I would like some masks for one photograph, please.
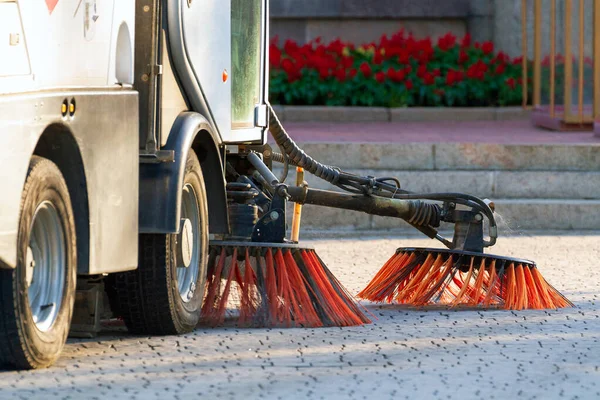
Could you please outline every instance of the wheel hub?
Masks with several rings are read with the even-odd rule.
[[[29,244],[26,255],[25,276],[28,292],[29,307],[36,327],[41,331],[47,331],[51,328],[55,321],[62,302],[66,272],[66,249],[64,233],[57,209],[47,200],[40,205],[33,216]]]
[[[184,267],[186,268],[190,266],[194,249],[194,235],[191,221],[187,217],[181,220],[180,228],[180,232],[178,236],[177,244],[178,262],[178,267]]]
[[[180,232],[177,236],[176,256],[177,268],[177,282],[179,294],[184,302],[189,302],[193,297],[196,287],[196,282],[199,276],[200,260],[200,235],[198,230],[201,223],[197,197],[192,185],[186,184],[183,190],[182,197],[182,219]]]

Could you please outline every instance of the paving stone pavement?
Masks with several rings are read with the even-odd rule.
[[[501,239],[493,252],[536,260],[544,276],[577,305],[571,309],[541,311],[421,310],[390,306],[366,305],[376,318],[373,324],[361,327],[318,329],[199,329],[188,335],[177,337],[139,337],[112,332],[93,340],[70,340],[59,363],[51,369],[28,372],[0,372],[0,399],[75,399],[86,398],[109,399],[337,399],[537,399],[595,399],[600,397],[600,235],[587,233],[559,236],[515,236]],[[330,268],[353,293],[360,290],[398,246],[432,246],[432,241],[403,237],[320,239],[305,242],[314,247]]]

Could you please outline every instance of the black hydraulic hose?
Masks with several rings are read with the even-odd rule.
[[[340,171],[334,167],[322,164],[315,160],[303,151],[291,138],[285,131],[271,106],[269,104],[269,129],[276,142],[289,157],[289,163],[303,168],[312,174],[333,184],[337,184],[340,175]]]
[[[270,104],[269,105],[269,130],[278,145],[288,157],[287,162],[292,165],[301,167],[314,175],[331,183],[349,192],[357,194],[374,194],[390,198],[409,200],[423,199],[437,201],[450,201],[468,206],[484,213],[489,221],[490,241],[485,242],[487,246],[492,246],[496,243],[497,235],[497,225],[491,208],[482,200],[474,196],[460,193],[413,193],[400,189],[398,180],[393,178],[394,185],[386,183],[393,179],[388,178],[379,178],[363,177],[346,173],[335,167],[319,163],[303,151],[291,138],[286,132]],[[273,160],[279,162],[285,162],[285,155],[273,153]]]

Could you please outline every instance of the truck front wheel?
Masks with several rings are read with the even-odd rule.
[[[191,150],[186,163],[182,196],[181,213],[182,222],[180,234],[141,234],[139,242],[139,266],[137,270],[114,275],[110,294],[113,311],[122,316],[129,331],[133,333],[166,335],[186,333],[192,331],[198,323],[205,289],[208,246],[208,215],[206,190],[200,165],[195,153]]]
[[[31,161],[22,196],[18,235],[17,264],[15,270],[0,270],[0,364],[7,364],[20,369],[29,369],[46,367],[54,363],[61,353],[69,332],[75,294],[76,272],[76,240],[74,219],[67,185],[58,167],[49,160],[35,156]]]

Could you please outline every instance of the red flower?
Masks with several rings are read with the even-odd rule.
[[[345,56],[344,58],[343,56],[342,63],[343,67],[347,69],[352,67],[354,63],[354,59],[350,56]]]
[[[425,85],[433,85],[435,82],[435,77],[432,73],[426,72],[423,77],[423,81]]]
[[[480,60],[470,66],[467,71],[467,76],[472,79],[484,80],[488,67],[483,61]]]
[[[515,79],[511,77],[512,78],[508,78],[505,83],[513,90],[516,88],[516,83]]]
[[[456,36],[449,32],[445,35],[439,38],[438,41],[438,46],[442,51],[446,51],[452,48],[456,45]]]
[[[466,33],[464,37],[462,39],[461,43],[461,47],[469,47],[471,44],[471,37],[470,33]]]
[[[398,57],[398,62],[401,64],[408,64],[410,61],[410,53],[408,49],[404,48],[401,48]]]
[[[485,55],[491,54],[494,50],[494,45],[491,41],[487,41],[483,43],[481,47]]]
[[[427,66],[424,64],[420,64],[417,71],[417,76],[421,78],[425,77],[424,76],[427,72]]]
[[[456,71],[452,70],[454,69],[449,69],[446,76],[446,84],[449,86],[453,86],[456,81],[457,83],[457,78]]]
[[[509,56],[505,53],[501,51],[496,56],[493,61],[494,62],[502,63],[503,64],[509,61],[510,60]]]
[[[334,73],[336,79],[340,82],[344,82],[346,79],[346,71],[343,69],[337,69]]]
[[[394,70],[391,66],[387,71],[387,77],[391,80],[395,82],[403,82],[406,77],[406,72],[403,70]]]
[[[326,67],[323,67],[319,68],[319,74],[321,79],[324,80],[330,77],[330,69]]]
[[[438,69],[434,69],[432,72],[433,76],[437,77],[441,76],[441,72],[439,68]]]
[[[523,60],[523,57],[521,56],[514,58],[512,62],[513,65],[521,65]]]
[[[379,83],[383,83],[385,80],[386,76],[384,72],[380,71],[375,74],[375,78]]]
[[[284,70],[288,77],[288,82],[293,82],[297,80],[301,77],[300,69],[291,59],[287,58],[283,59],[281,64],[282,66],[283,71]]]
[[[276,44],[271,44],[270,47],[269,58],[271,66],[277,69],[281,67],[281,58],[282,54],[281,51]]]
[[[368,63],[367,62],[363,62],[360,66],[360,70],[365,77],[370,77],[372,74],[372,70]]]
[[[404,84],[405,84],[406,89],[410,91],[411,90],[413,89],[413,85],[412,80],[408,79],[410,80],[406,80]]]
[[[284,44],[284,50],[288,55],[292,56],[296,54],[298,52],[299,48],[297,42],[290,40],[286,40]]]
[[[393,67],[389,67],[387,71],[387,77],[391,80],[395,81],[396,77],[396,72]]]
[[[495,74],[498,75],[500,75],[504,73],[505,71],[505,64],[498,64],[495,70]]]
[[[376,50],[373,59],[373,63],[376,65],[380,65],[383,61],[383,56],[382,56],[380,51],[378,50]]]
[[[466,63],[469,59],[469,57],[467,53],[463,50],[461,50],[459,54],[459,58],[458,60],[459,64],[461,64]]]
[[[353,78],[357,75],[357,70],[353,68],[351,70],[350,68],[349,75],[352,79]]]

